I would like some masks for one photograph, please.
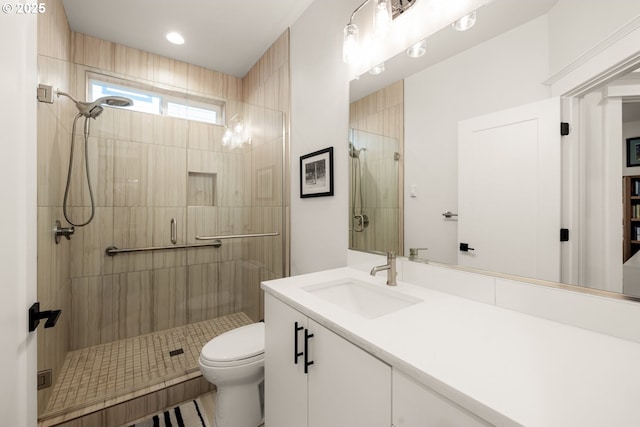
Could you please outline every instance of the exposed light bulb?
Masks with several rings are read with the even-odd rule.
[[[385,66],[384,62],[375,66],[369,70],[369,73],[372,75],[378,75],[384,72],[385,70]]]
[[[416,58],[423,56],[426,52],[426,39],[424,39],[409,47],[406,52],[409,57]]]
[[[465,31],[469,29],[475,25],[476,21],[476,11],[474,11],[469,14],[462,17],[455,21],[452,25],[453,29],[457,31]]]
[[[240,117],[236,113],[229,121],[222,138],[222,145],[231,149],[241,148],[246,144],[252,144],[252,139],[250,133],[250,128],[246,127],[241,117]]]
[[[375,0],[373,19],[374,33],[378,36],[384,35],[388,32],[390,25],[392,21],[392,15],[391,0]]]
[[[223,136],[222,141],[223,146],[228,146],[232,141],[233,134],[232,133],[231,129],[228,128],[227,127]]]
[[[349,23],[344,29],[343,44],[343,61],[348,64],[357,64],[359,57],[359,30],[356,24]]]

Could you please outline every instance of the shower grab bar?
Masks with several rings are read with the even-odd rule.
[[[213,243],[176,245],[134,248],[119,249],[118,247],[112,245],[105,249],[105,254],[108,256],[114,256],[120,253],[130,253],[148,251],[153,251],[190,248],[209,247],[220,247],[223,243],[219,240],[252,237],[278,236],[279,232],[271,232],[269,233],[243,234],[219,236],[205,236],[207,237],[195,236],[196,240],[213,240]]]
[[[219,248],[223,243],[219,241],[214,241],[213,243],[205,244],[187,244],[181,245],[159,246],[152,247],[132,248],[120,249],[115,246],[110,246],[105,249],[105,255],[110,256],[114,256],[121,253],[129,253],[149,251],[169,250],[174,249],[196,248],[203,247],[214,247]]]
[[[279,236],[279,232],[270,232],[268,233],[242,234],[233,235],[213,236],[196,236],[195,239],[198,240],[213,240],[232,239],[240,238],[257,237]]]

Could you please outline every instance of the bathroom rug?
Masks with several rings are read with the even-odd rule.
[[[195,399],[157,414],[137,423],[129,425],[131,427],[211,427],[207,419],[199,399]]]

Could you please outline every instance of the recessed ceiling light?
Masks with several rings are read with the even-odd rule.
[[[170,42],[177,45],[181,45],[184,44],[185,40],[184,39],[179,33],[175,32],[171,32],[166,34],[166,39]]]
[[[384,72],[385,70],[385,66],[384,62],[375,66],[369,70],[369,74],[374,75],[378,75]]]
[[[426,39],[424,39],[420,41],[409,47],[406,52],[409,57],[416,58],[420,57],[424,55],[426,51]]]
[[[474,11],[469,14],[464,16],[457,20],[452,24],[453,29],[457,31],[465,31],[469,29],[475,25],[476,21],[476,11]]]

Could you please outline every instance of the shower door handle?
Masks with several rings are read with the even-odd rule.
[[[294,364],[298,364],[298,357],[302,356],[304,352],[299,352],[298,349],[298,336],[299,331],[303,330],[305,328],[303,326],[299,326],[298,322],[296,321],[294,325]]]

